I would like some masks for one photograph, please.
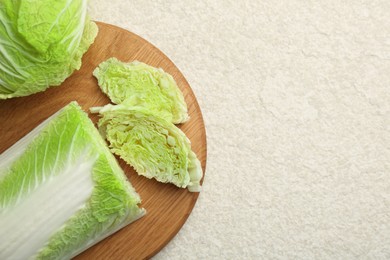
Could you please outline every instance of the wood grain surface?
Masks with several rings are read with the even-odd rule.
[[[186,134],[191,141],[193,149],[201,162],[204,172],[206,163],[206,132],[201,112],[195,96],[186,80],[177,67],[162,52],[142,38],[121,28],[98,22],[99,32],[95,42],[84,56],[82,68],[77,71],[60,86],[50,88],[46,91],[31,96],[0,101],[0,154],[48,117],[71,101],[75,100],[88,112],[89,107],[109,104],[109,99],[100,91],[96,80],[92,75],[92,71],[103,61],[111,57],[115,57],[123,61],[139,60],[153,66],[162,68],[173,76],[177,82],[185,97],[189,110],[190,120],[179,126]],[[102,241],[75,258],[79,260],[84,259],[147,259],[153,256],[167,244],[182,227],[192,210],[198,198],[199,193],[191,193],[184,189],[178,188],[171,184],[163,184],[137,175],[133,169],[121,160],[117,158],[129,179],[142,199],[142,206],[148,211],[145,216]],[[99,118],[95,115],[88,114],[95,124]]]

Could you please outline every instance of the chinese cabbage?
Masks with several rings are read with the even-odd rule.
[[[111,58],[101,63],[94,71],[93,75],[98,79],[98,83],[101,89],[110,99],[115,104],[122,104],[128,106],[142,106],[146,108],[151,112],[173,123],[182,123],[188,120],[188,113],[186,104],[183,96],[175,81],[171,75],[165,72],[160,67],[159,69],[138,61],[127,63],[122,62],[115,58]]]
[[[1,0],[0,5],[0,99],[25,96],[42,91],[51,86],[58,86],[77,69],[81,67],[81,58],[93,42],[97,34],[98,28],[89,18],[87,14],[87,0]]]
[[[102,117],[98,122],[100,132],[109,142],[109,146],[112,152],[118,155],[128,163],[134,167],[138,174],[142,175],[148,178],[154,178],[161,182],[170,182],[181,188],[187,187],[189,190],[195,192],[200,191],[200,181],[202,177],[202,171],[200,163],[195,154],[191,149],[191,145],[189,140],[183,132],[173,124],[163,118],[157,116],[144,107],[130,107],[123,105],[111,105],[109,104],[99,110],[99,112]]]
[[[69,259],[131,222],[141,217],[145,213],[144,209],[139,208],[140,198],[126,178],[114,157],[110,152],[101,136],[88,117],[80,108],[76,102],[72,102],[44,122],[6,151],[0,155],[0,259]]]

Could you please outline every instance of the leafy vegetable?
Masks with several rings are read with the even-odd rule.
[[[0,99],[29,95],[44,90],[50,86],[59,85],[77,69],[81,67],[81,57],[93,42],[97,34],[97,26],[87,17],[87,0],[1,0],[0,5]]]
[[[124,174],[91,121],[74,101],[40,125],[9,149],[0,155],[0,259],[69,259],[109,235],[143,215],[145,211],[136,205],[140,202],[140,198],[126,178]]]
[[[98,80],[99,85],[104,93],[108,95],[112,102],[116,104],[123,104],[129,106],[143,106],[156,115],[160,116],[173,123],[183,123],[188,119],[187,108],[184,98],[175,81],[172,76],[162,70],[137,61],[126,63],[120,61],[115,58],[111,58],[100,64],[95,70],[93,74]]]
[[[200,180],[202,176],[202,171],[200,163],[195,154],[191,149],[191,145],[189,140],[182,131],[173,124],[160,117],[156,116],[147,109],[143,107],[130,107],[123,105],[107,105],[100,110],[102,117],[99,121],[99,128],[102,135],[110,142],[109,146],[112,152],[118,155],[128,163],[133,166],[138,173],[149,178],[154,178],[161,182],[169,182],[183,188],[187,187],[191,191],[200,191]]]

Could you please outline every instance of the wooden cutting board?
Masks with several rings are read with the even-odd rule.
[[[177,67],[164,54],[151,44],[135,34],[114,26],[98,22],[99,32],[95,42],[84,56],[82,68],[77,71],[60,86],[50,88],[46,91],[31,96],[0,101],[0,154],[48,117],[71,101],[76,100],[86,112],[90,107],[108,104],[109,100],[100,90],[95,79],[92,75],[92,71],[103,61],[111,57],[115,57],[123,61],[139,60],[153,66],[162,68],[173,76],[177,82],[185,97],[189,110],[190,120],[179,127],[183,130],[191,141],[193,149],[201,162],[204,172],[206,163],[206,137],[205,128],[201,112],[195,96],[186,80]],[[142,206],[147,210],[147,214],[142,218],[126,227],[79,255],[75,259],[146,259],[152,257],[168,243],[182,227],[192,210],[198,198],[199,193],[191,193],[184,189],[178,188],[171,184],[164,184],[138,176],[132,168],[118,158],[121,166],[142,199]],[[97,115],[90,114],[90,118],[96,123],[98,119]]]

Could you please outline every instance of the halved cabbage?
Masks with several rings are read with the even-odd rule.
[[[0,259],[69,259],[121,228],[144,215],[144,209],[139,208],[140,198],[131,185],[91,121],[75,102],[62,109],[44,122],[6,151],[0,155]]]
[[[153,67],[141,62],[136,61],[129,63],[122,62],[115,58],[111,58],[101,63],[94,71],[93,75],[98,79],[98,83],[101,89],[110,99],[115,104],[123,104],[129,106],[143,106],[156,115],[164,118],[173,123],[182,123],[188,120],[188,115],[187,106],[181,92],[172,76],[161,69]]]
[[[123,105],[110,105],[110,104],[100,109],[99,113],[102,117],[98,123],[100,132],[109,142],[109,146],[112,152],[118,155],[128,163],[134,167],[138,174],[155,179],[161,182],[170,182],[181,188],[187,187],[189,190],[195,192],[200,191],[200,181],[202,177],[202,172],[201,165],[195,154],[191,149],[190,141],[182,131],[169,121],[155,115],[144,107],[131,107]]]
[[[98,28],[89,18],[87,14],[87,0],[0,0],[0,99],[24,96],[42,91],[51,86],[59,85],[77,69],[81,67],[81,58],[93,42],[97,34]]]

